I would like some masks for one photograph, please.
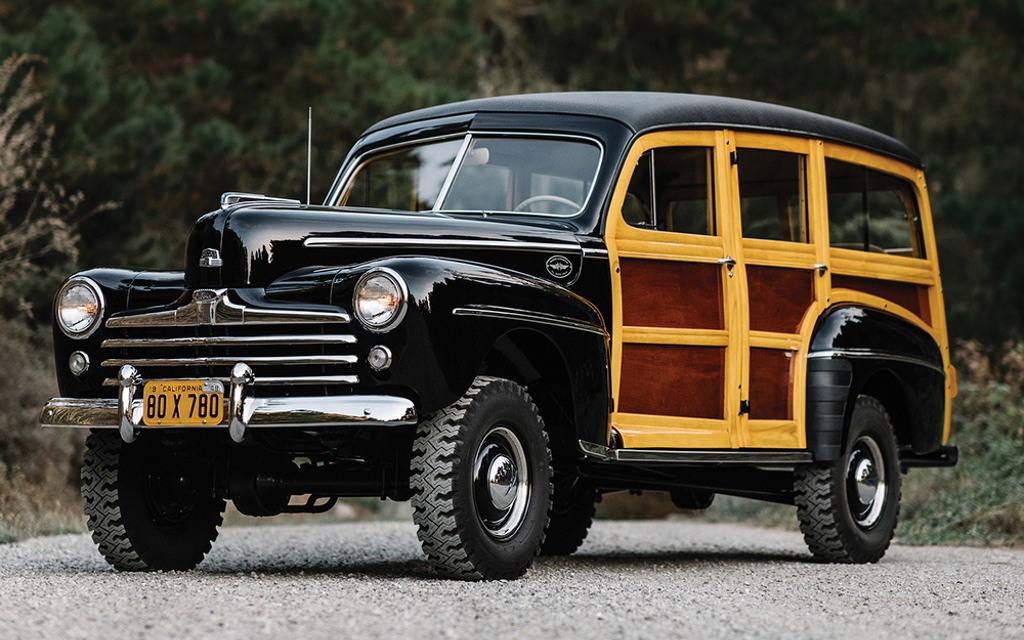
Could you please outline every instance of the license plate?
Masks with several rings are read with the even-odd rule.
[[[217,380],[157,380],[147,382],[143,389],[143,424],[150,426],[198,426],[219,424],[224,416],[224,384]]]

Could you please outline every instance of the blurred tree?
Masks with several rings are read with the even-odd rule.
[[[0,317],[33,316],[32,294],[44,292],[47,298],[59,282],[59,272],[71,266],[77,256],[77,240],[72,220],[84,197],[80,194],[70,194],[58,183],[53,182],[51,154],[53,128],[45,124],[41,106],[42,96],[34,86],[34,75],[29,68],[30,59],[26,56],[10,56],[0,63]]]
[[[305,198],[305,131],[307,107],[314,107],[314,201],[323,196],[351,143],[365,126],[394,112],[477,95],[556,89],[632,89],[715,93],[777,102],[842,117],[894,135],[916,149],[927,166],[945,270],[952,334],[996,343],[1024,333],[1018,310],[1024,308],[1024,253],[1018,251],[1024,216],[1024,45],[1024,5],[1018,0],[796,0],[618,1],[528,0],[189,0],[139,0],[115,9],[82,0],[10,0],[0,5],[0,57],[15,51],[39,54],[38,73],[58,129],[53,146],[66,182],[98,199],[123,201],[123,209],[96,217],[83,229],[83,265],[116,261],[149,267],[179,267],[183,237],[194,218],[214,206],[221,191],[239,189]]]

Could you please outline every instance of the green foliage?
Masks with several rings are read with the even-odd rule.
[[[1006,345],[1002,355],[994,363],[974,344],[963,345],[959,355],[962,380],[953,418],[951,441],[960,447],[960,462],[955,468],[912,472],[905,491],[903,521],[898,532],[902,541],[912,543],[942,544],[951,542],[996,545],[1024,545],[1024,478],[1020,471],[1024,451],[1024,343]]]

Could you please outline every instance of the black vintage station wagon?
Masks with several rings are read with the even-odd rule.
[[[56,357],[61,394],[42,409],[43,425],[90,429],[82,474],[86,514],[100,553],[121,570],[189,569],[211,549],[227,500],[249,515],[328,511],[339,497],[366,495],[411,502],[425,553],[441,573],[463,579],[507,579],[523,575],[537,554],[570,554],[584,541],[603,492],[664,489],[681,509],[705,509],[717,493],[795,504],[805,538],[815,557],[834,562],[877,562],[889,546],[898,518],[901,474],[911,467],[955,464],[957,449],[947,445],[950,401],[957,391],[949,354],[933,230],[921,161],[900,142],[854,124],[785,107],[717,97],[644,93],[567,93],[488,98],[430,108],[386,119],[367,130],[351,151],[322,207],[248,193],[224,193],[220,208],[199,218],[189,236],[183,271],[89,270],[66,280],[55,301]]]

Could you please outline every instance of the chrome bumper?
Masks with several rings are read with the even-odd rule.
[[[186,429],[227,428],[234,442],[242,442],[249,428],[299,428],[337,426],[392,426],[415,425],[419,418],[412,402],[402,397],[367,395],[312,397],[254,397],[255,376],[247,365],[240,363],[233,368],[228,395],[228,420],[217,425],[180,427]],[[124,442],[132,442],[142,430],[170,428],[142,425],[143,406],[141,398],[135,398],[144,382],[134,367],[125,364],[119,372],[119,397],[115,399],[52,398],[43,408],[39,421],[45,427],[118,428]]]

